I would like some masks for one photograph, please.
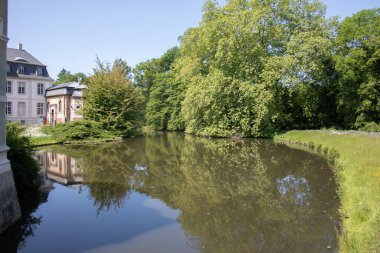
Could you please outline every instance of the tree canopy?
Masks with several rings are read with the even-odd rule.
[[[138,64],[133,71],[134,75],[134,80],[135,86],[141,88],[144,94],[146,103],[146,123],[151,126],[156,130],[184,130],[183,121],[181,115],[181,105],[183,89],[181,83],[177,80],[176,75],[173,71],[173,64],[179,55],[179,51],[178,47],[173,47],[167,51],[164,55],[157,59],[152,59],[148,61]]]
[[[220,5],[214,0],[206,0],[203,9],[203,18],[198,26],[187,30],[181,38],[181,46],[170,50],[161,57],[141,63],[133,70],[135,85],[143,90],[146,104],[146,123],[158,130],[180,130],[201,135],[226,137],[235,135],[261,137],[271,136],[277,131],[289,129],[309,129],[329,127],[362,129],[369,125],[375,130],[380,129],[379,48],[379,9],[365,10],[339,23],[338,18],[325,18],[326,7],[318,0],[270,0],[266,1],[254,0],[230,0],[224,5]],[[177,124],[170,124],[175,118]]]
[[[172,48],[159,57],[138,64],[133,69],[122,59],[116,59],[112,66],[98,61],[93,76],[87,79],[90,86],[86,92],[86,103],[83,114],[86,118],[103,122],[104,127],[124,132],[133,132],[145,124],[156,130],[182,130],[199,135],[223,137],[236,136],[269,137],[278,131],[290,129],[316,129],[326,127],[380,131],[380,9],[363,10],[340,22],[335,18],[326,18],[326,7],[318,0],[229,0],[222,6],[215,0],[206,0],[203,9],[203,17],[198,26],[187,30],[180,38],[181,46]],[[56,82],[64,82],[88,78],[82,73],[72,74],[63,68]]]
[[[94,74],[89,79],[87,88],[84,94],[85,101],[83,109],[83,114],[85,118],[96,121],[101,122],[105,129],[118,132],[123,136],[129,136],[137,134],[141,131],[143,120],[144,111],[143,104],[143,97],[140,90],[134,87],[130,79],[129,73],[130,69],[125,61],[119,59],[115,61],[112,67],[108,64],[103,63],[97,58],[97,66],[94,70]]]
[[[72,82],[79,82],[86,83],[88,80],[88,76],[82,72],[80,72],[73,74],[69,71],[64,68],[59,72],[60,73],[56,76],[59,78],[55,81],[55,84],[58,84]]]
[[[337,53],[335,57],[336,64],[336,68],[340,76],[338,84],[339,94],[339,107],[338,108],[343,117],[346,128],[353,127],[360,128],[371,122],[380,123],[380,9],[372,9],[370,10],[363,10],[344,20],[339,27],[337,39]]]

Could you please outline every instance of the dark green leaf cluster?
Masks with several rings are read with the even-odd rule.
[[[13,174],[17,191],[20,199],[25,194],[32,190],[38,189],[40,181],[39,168],[38,164],[34,158],[34,152],[27,137],[22,136],[23,128],[15,123],[7,123],[6,128],[6,142],[10,149],[7,154],[7,156],[11,163],[11,167]]]
[[[338,98],[338,109],[343,118],[345,127],[365,128],[365,125],[372,122],[380,124],[380,9],[373,9],[371,10],[364,10],[359,12],[351,17],[346,18],[341,24],[338,31],[337,44],[337,53],[335,57],[336,64],[336,68],[340,76],[338,84],[339,95]]]

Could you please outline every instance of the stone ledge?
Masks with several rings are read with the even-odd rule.
[[[0,174],[3,174],[8,172],[11,171],[10,163],[11,162],[7,161],[1,164],[0,165]]]

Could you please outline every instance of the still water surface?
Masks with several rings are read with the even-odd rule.
[[[296,253],[338,252],[337,245],[338,210],[339,202],[336,196],[336,187],[331,170],[324,158],[265,140],[247,140],[239,141],[199,138],[181,134],[169,133],[159,136],[133,139],[120,143],[106,143],[93,145],[55,146],[39,151],[38,159],[44,171],[43,194],[23,205],[24,219],[0,236],[0,252],[26,252],[47,253],[74,252],[97,253],[109,252],[148,253],[152,252],[205,253],[291,252]]]

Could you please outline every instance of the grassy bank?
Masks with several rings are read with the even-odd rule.
[[[336,179],[340,188],[342,220],[343,229],[340,239],[340,252],[361,252],[365,253],[380,252],[380,134],[375,134],[356,132],[352,131],[348,132],[332,131],[310,131],[292,131],[276,136],[274,141],[297,144],[300,144],[327,156],[333,160],[335,164]]]
[[[47,137],[28,137],[30,138],[30,142],[32,147],[38,147],[51,145],[60,144],[73,144],[94,143],[109,142],[114,141],[120,141],[123,139],[120,137],[108,137],[92,139],[80,140],[73,140],[63,141],[50,136],[45,136]]]
[[[32,147],[44,146],[48,145],[61,144],[62,142],[58,140],[51,136],[39,136],[37,137],[33,136],[29,136],[29,139]]]

